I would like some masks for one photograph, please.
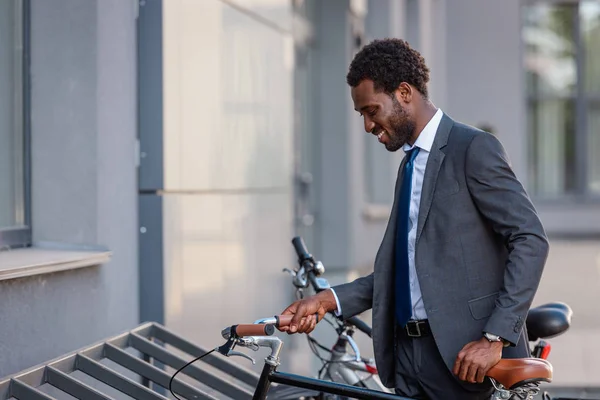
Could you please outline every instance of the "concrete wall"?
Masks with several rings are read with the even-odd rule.
[[[445,38],[447,63],[447,95],[445,111],[457,120],[473,125],[488,123],[495,128],[497,136],[505,146],[517,174],[522,181],[526,182],[527,166],[527,141],[525,117],[525,97],[524,74],[521,55],[521,35],[520,2],[476,2],[468,0],[453,1],[446,8],[446,33]]]
[[[345,247],[350,254],[349,267],[372,270],[375,256],[384,234],[393,200],[393,193],[399,164],[405,154],[402,150],[392,153],[387,151],[374,136],[365,132],[363,120],[355,110],[350,95],[350,88],[347,84],[343,96],[348,99],[347,111],[349,120],[348,140],[351,145],[351,155],[348,163],[349,179],[352,190],[349,198],[352,208],[349,216],[352,226],[350,245]],[[365,34],[365,44],[375,39],[390,37],[405,37],[407,29],[404,23],[406,16],[406,0],[371,0],[368,4],[368,11],[364,20]],[[345,81],[351,57],[341,74]]]
[[[317,258],[323,261],[328,271],[342,273],[357,267],[372,268],[372,262],[386,226],[398,166],[403,154],[387,152],[380,144],[364,131],[364,123],[354,108],[346,78],[350,62],[359,48],[358,40],[364,43],[376,38],[402,35],[402,21],[404,14],[404,1],[379,0],[367,2],[365,10],[353,9],[351,2],[344,0],[334,0],[325,2],[314,2],[315,10],[312,21],[315,35],[312,57],[310,87],[307,93],[308,99],[297,99],[301,101],[310,101],[313,112],[312,129],[301,133],[309,135],[312,145],[295,151],[314,151],[312,165],[303,166],[314,175],[313,189],[317,197],[314,206],[315,222],[313,226],[316,243],[310,249]],[[304,159],[309,158],[303,154],[298,156]],[[368,217],[373,211],[377,215]]]
[[[316,82],[311,95],[316,107],[314,129],[312,133],[318,160],[318,169],[315,173],[318,197],[317,204],[317,224],[319,243],[312,252],[330,268],[347,268],[350,262],[350,247],[352,233],[351,220],[353,195],[353,179],[350,167],[353,161],[352,138],[355,133],[352,128],[352,116],[353,108],[345,78],[346,72],[354,50],[351,34],[352,30],[348,1],[342,0],[316,2],[315,23],[316,42],[314,63]]]
[[[32,216],[34,241],[62,242],[70,245],[89,244],[104,245],[114,252],[112,261],[105,265],[0,283],[0,320],[3,327],[0,334],[1,377],[76,349],[105,337],[133,327],[138,323],[138,303],[136,179],[135,145],[136,141],[136,89],[135,10],[132,2],[119,0],[86,1],[70,0],[35,0],[31,2],[32,102]]]
[[[164,279],[164,321],[167,326],[190,339],[209,347],[221,342],[220,329],[231,324],[252,320],[281,312],[291,299],[291,282],[281,269],[293,265],[293,197],[293,121],[292,116],[293,94],[294,50],[291,32],[291,2],[287,0],[240,2],[235,7],[224,1],[171,0],[162,2],[163,129],[161,149],[147,147],[146,137],[142,136],[141,147],[146,156],[140,165],[144,175],[148,160],[156,159],[154,151],[161,151],[163,162],[163,186],[146,188],[140,197],[144,233],[140,236],[142,248],[161,236],[162,244],[162,275],[152,279]],[[141,270],[144,275],[158,272],[142,262]],[[151,202],[163,204],[152,211],[145,206]],[[143,290],[143,302],[150,301],[151,294]],[[144,18],[148,9],[142,8],[140,15]]]
[[[0,223],[1,227],[13,226],[15,222],[14,214],[15,202],[15,174],[14,165],[19,161],[15,159],[15,143],[16,123],[19,117],[15,102],[15,81],[18,81],[18,72],[15,67],[15,61],[19,54],[17,50],[17,36],[15,32],[19,25],[14,23],[16,3],[12,1],[2,1],[0,5]]]

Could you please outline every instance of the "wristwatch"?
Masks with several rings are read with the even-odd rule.
[[[501,338],[500,336],[493,334],[485,332],[484,331],[484,336],[488,341],[493,342],[501,342],[503,343],[503,347],[507,347],[511,344],[509,342]]]

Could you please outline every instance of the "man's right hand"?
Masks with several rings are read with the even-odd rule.
[[[282,315],[293,315],[290,325],[285,327],[280,328],[281,331],[291,333],[309,333],[313,331],[317,322],[316,318],[318,314],[318,321],[321,321],[327,312],[336,310],[337,307],[334,295],[330,290],[326,290],[317,294],[293,303],[282,312]]]

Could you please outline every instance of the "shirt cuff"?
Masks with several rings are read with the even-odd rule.
[[[335,299],[337,308],[336,307],[335,314],[338,318],[339,317],[342,315],[342,312],[340,303],[337,295],[334,289],[332,288],[330,288],[331,292],[332,292]]]

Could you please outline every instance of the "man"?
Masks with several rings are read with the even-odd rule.
[[[400,166],[395,191],[395,198],[387,228],[376,258],[372,274],[292,304],[282,313],[295,315],[288,332],[310,332],[326,312],[333,311],[345,319],[373,308],[373,338],[375,357],[382,382],[401,395],[415,398],[452,399],[486,399],[494,391],[485,373],[502,358],[528,357],[529,351],[524,322],[540,280],[548,252],[548,242],[535,210],[522,186],[513,173],[502,145],[490,134],[454,121],[434,106],[428,98],[429,71],[421,55],[401,39],[375,40],[362,49],[351,63],[347,78],[355,108],[364,119],[365,132],[372,134],[390,151],[405,150],[406,156]]]

